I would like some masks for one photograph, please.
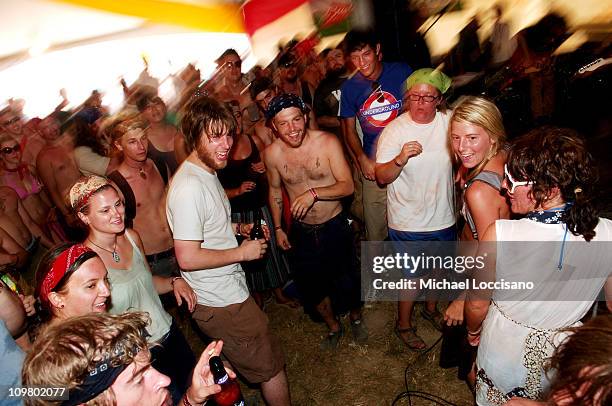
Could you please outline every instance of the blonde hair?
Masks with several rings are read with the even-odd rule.
[[[452,121],[459,121],[469,123],[481,127],[488,135],[492,143],[490,150],[485,159],[469,172],[468,179],[472,178],[481,172],[491,158],[497,154],[505,142],[506,136],[501,113],[494,103],[484,98],[475,96],[466,96],[459,99],[452,113],[448,133],[448,139],[450,144],[452,139],[451,135]],[[453,158],[457,159],[456,153]]]
[[[87,375],[99,361],[110,355],[112,367],[126,366],[132,363],[139,352],[148,349],[146,338],[143,334],[150,320],[146,313],[130,312],[119,315],[95,313],[69,319],[60,324],[49,326],[36,341],[24,361],[22,372],[23,384],[29,386],[42,386],[67,387],[69,392],[77,389],[84,382]],[[109,387],[85,404],[90,405],[103,405],[114,404],[115,395],[111,387]],[[61,402],[30,398],[25,401],[26,405],[47,405],[60,404]]]

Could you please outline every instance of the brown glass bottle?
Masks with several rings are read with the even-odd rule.
[[[214,356],[209,359],[210,370],[211,369],[215,383],[221,385],[221,390],[222,391],[212,396],[217,406],[243,406],[245,405],[238,382],[234,379],[231,379],[225,370],[222,360],[219,356]]]

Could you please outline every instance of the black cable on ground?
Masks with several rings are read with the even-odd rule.
[[[413,397],[428,400],[434,404],[446,406],[459,406],[438,396],[427,392],[409,389],[408,380],[408,373],[411,367],[415,365],[431,351],[442,341],[443,335],[439,335],[441,336],[428,348],[417,356],[414,362],[408,364],[405,369],[404,373],[405,391],[398,394],[392,403],[392,406],[396,405],[401,400],[407,398],[410,406],[412,405],[411,401]]]

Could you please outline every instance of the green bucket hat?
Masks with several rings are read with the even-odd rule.
[[[443,95],[448,90],[451,85],[452,79],[441,71],[430,68],[423,68],[413,72],[404,83],[404,92],[406,92],[413,86],[417,84],[428,84],[438,89]]]

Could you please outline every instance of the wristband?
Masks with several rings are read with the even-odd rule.
[[[279,226],[275,226],[274,229],[276,231],[282,229],[282,226],[278,225]]]
[[[187,394],[186,392],[182,399],[182,402],[183,406],[194,406],[189,400]],[[201,405],[205,405],[207,402],[207,400],[205,400],[204,403],[200,404]]]
[[[178,276],[177,277],[173,277],[171,281],[171,286],[174,287],[175,281],[179,279],[183,279],[182,277]]]
[[[398,167],[402,167],[405,166],[399,163],[398,162],[396,157],[393,161],[396,166]]]
[[[315,202],[317,202],[319,200],[318,195],[315,190],[314,188],[310,188],[309,191],[313,197]]]
[[[475,331],[472,331],[474,332],[468,330],[467,333],[470,336],[476,336],[480,335],[482,329],[482,325],[480,328]]]

